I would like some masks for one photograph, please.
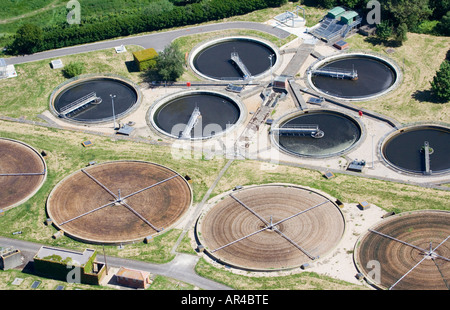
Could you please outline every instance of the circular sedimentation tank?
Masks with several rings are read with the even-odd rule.
[[[399,83],[400,77],[400,72],[392,61],[375,55],[356,53],[349,53],[328,57],[317,62],[308,69],[308,79],[309,83],[316,91],[335,98],[347,100],[366,100],[378,97],[390,91]]]
[[[450,127],[442,125],[423,124],[409,126],[399,129],[387,135],[382,142],[380,153],[386,163],[390,166],[401,171],[414,174],[442,174],[450,172],[450,162],[449,158],[450,150]],[[426,155],[425,147],[429,149]]]
[[[240,101],[220,92],[212,91],[200,91],[186,91],[170,95],[155,103],[149,111],[148,119],[152,127],[159,132],[176,139],[207,139],[224,133],[235,127],[242,122],[245,115],[243,106]]]
[[[319,158],[338,156],[348,152],[359,144],[364,135],[362,124],[356,119],[346,114],[332,110],[319,109],[317,110],[308,110],[301,112],[295,112],[283,117],[275,123],[271,130],[272,140],[283,150],[291,154],[304,157]],[[297,128],[305,129],[305,132],[291,133],[285,129],[289,129],[292,128]],[[318,131],[313,131],[315,127]]]
[[[199,75],[205,78],[215,80],[243,80],[246,72],[254,78],[258,78],[264,76],[270,72],[271,67],[275,67],[280,57],[276,47],[269,42],[259,39],[247,37],[226,37],[228,38],[216,39],[202,44],[193,50],[190,57],[191,68]],[[236,61],[231,58],[235,52],[242,65],[238,65]]]
[[[65,120],[86,124],[93,123],[101,123],[116,120],[126,115],[139,105],[141,98],[139,87],[132,82],[120,77],[106,76],[81,76],[72,79],[58,86],[51,96],[50,103],[50,108],[52,113]]]

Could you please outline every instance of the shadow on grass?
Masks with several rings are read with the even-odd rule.
[[[366,42],[371,44],[374,46],[379,45],[387,47],[394,48],[401,47],[402,45],[402,43],[396,40],[394,40],[382,39],[376,36],[370,36],[366,38],[365,39]]]
[[[440,99],[430,90],[418,90],[412,94],[412,98],[420,102],[428,102],[438,104],[443,104],[447,102],[447,101]]]

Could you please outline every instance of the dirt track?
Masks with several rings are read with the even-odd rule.
[[[156,229],[166,229],[179,220],[191,205],[192,197],[191,190],[184,178],[167,168],[154,164],[143,162],[123,161],[95,165],[76,172],[59,183],[52,192],[47,203],[47,210],[54,223],[66,233],[73,237],[87,242],[116,244],[129,242],[143,239],[158,232]],[[124,199],[125,204],[131,207],[136,213],[132,211],[123,204],[117,202],[112,204],[116,199],[113,195],[118,196],[120,190],[121,198],[173,176],[175,177],[163,183]],[[107,204],[107,206],[89,214],[76,218],[76,217]],[[107,189],[100,186],[95,180],[104,185]],[[62,224],[72,219],[75,220]],[[152,226],[145,221],[146,219]]]
[[[315,192],[297,187],[271,185],[248,188],[231,194],[239,200],[258,215],[253,213],[229,195],[206,213],[200,224],[201,237],[206,248],[212,255],[228,264],[246,269],[257,270],[283,269],[297,267],[312,260],[311,256],[317,258],[333,249],[340,240],[343,234],[345,225],[343,217],[337,206],[331,201]],[[235,243],[218,250],[222,246],[267,227],[266,223],[257,216],[262,217],[269,224],[272,216],[272,223],[288,219],[280,224],[275,226],[276,230],[267,229]],[[324,202],[324,204],[289,219],[286,218]]]
[[[39,174],[45,172],[45,164],[43,158],[32,148],[20,142],[7,139],[0,138],[0,174],[33,173],[38,173],[39,175],[15,176],[0,176],[0,208],[5,210],[14,206],[30,197],[42,184],[45,179],[45,174]]]

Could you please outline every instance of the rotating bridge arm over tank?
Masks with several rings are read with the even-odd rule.
[[[198,107],[195,107],[185,128],[181,134],[180,137],[184,139],[186,139],[190,138],[192,130],[197,123],[199,118],[201,117],[201,114]]]
[[[84,96],[61,108],[60,113],[61,116],[66,116],[66,115],[79,109],[84,107],[89,104],[94,103],[92,104],[97,104],[101,103],[102,99],[100,97],[99,98],[95,92],[92,92],[85,96]]]
[[[231,55],[231,59],[237,66],[242,73],[244,77],[245,81],[246,80],[252,77],[252,75],[242,60],[237,52],[232,52]]]
[[[278,135],[283,136],[310,136],[314,138],[322,138],[324,135],[324,131],[320,130],[319,125],[290,125],[283,127],[275,128],[271,131],[278,133]]]
[[[329,68],[321,68],[313,70],[312,69],[312,74],[335,78],[340,79],[345,79],[343,78],[354,80],[358,79],[358,74],[356,70],[346,70],[346,69],[327,67]]]

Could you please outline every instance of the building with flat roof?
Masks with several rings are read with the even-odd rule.
[[[98,285],[106,272],[106,268],[104,264],[95,261],[97,253],[95,250],[90,249],[86,249],[82,252],[44,246],[43,245],[34,257],[34,269],[37,274],[43,276],[64,281]]]
[[[23,258],[20,251],[12,247],[1,247],[0,245],[0,269],[2,270],[6,270],[15,268],[19,266],[23,263]]]

